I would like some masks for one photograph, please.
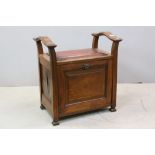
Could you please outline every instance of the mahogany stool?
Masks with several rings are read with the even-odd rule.
[[[59,125],[59,119],[68,116],[104,108],[110,106],[110,111],[112,112],[116,111],[116,100],[117,78],[117,59],[119,42],[123,40],[108,32],[101,32],[99,33],[93,33],[92,35],[93,37],[92,48],[86,49],[81,49],[66,51],[55,52],[56,45],[47,37],[38,37],[34,39],[36,41],[38,52],[39,71],[40,83],[41,109],[47,109],[52,116],[53,120],[52,125]],[[98,48],[98,41],[100,36],[105,36],[113,42],[112,45],[111,51],[112,52],[108,53]],[[43,43],[48,49],[48,53],[44,53],[43,48]]]

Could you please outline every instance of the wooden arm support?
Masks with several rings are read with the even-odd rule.
[[[42,65],[47,69],[50,70],[50,57],[46,54],[40,54],[39,56],[39,60]]]
[[[37,42],[40,41],[47,47],[50,48],[51,47],[55,48],[57,45],[51,41],[51,39],[45,36],[41,36],[33,39]]]
[[[110,32],[101,32],[97,33],[93,33],[92,35],[95,37],[105,36],[112,41],[117,42],[123,41],[122,40],[122,39],[118,37],[115,35],[114,35]]]
[[[100,32],[98,33],[93,33],[92,36],[94,37],[93,40],[92,48],[98,48],[98,40],[100,36],[105,36],[109,39],[115,43],[120,43],[118,42],[122,41],[122,39],[118,37],[117,36],[112,34],[113,33],[107,32]]]
[[[52,81],[53,91],[51,91],[51,96],[53,96],[52,101],[52,103],[51,108],[54,109],[52,114],[54,122],[57,122],[59,117],[58,116],[58,100],[59,102],[58,93],[58,85],[57,68],[57,62],[55,48],[57,45],[52,42],[49,38],[45,36],[41,36],[33,39],[37,42],[36,43],[38,51],[38,57],[39,61],[38,61],[40,77],[40,87],[41,101],[42,103],[43,84],[42,86],[43,80],[43,68],[46,68],[50,73],[51,74],[50,79]],[[49,52],[49,56],[45,55],[43,49],[42,44],[43,44],[47,47]]]
[[[113,75],[112,80],[112,96],[111,101],[112,103],[111,107],[111,111],[115,111],[116,102],[116,98],[117,82],[117,64],[118,50],[119,42],[123,40],[122,39],[116,36],[109,32],[101,32],[99,33],[93,33],[92,36],[93,34],[93,39],[92,48],[98,48],[98,41],[100,36],[105,36],[113,42],[112,44],[111,53],[112,57],[113,55],[112,66],[112,77]]]

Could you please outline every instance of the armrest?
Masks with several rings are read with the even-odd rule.
[[[100,36],[105,36],[112,41],[111,53],[112,57],[112,68],[111,66],[112,70],[111,68],[112,72],[112,84],[111,91],[112,89],[111,104],[112,102],[111,107],[111,111],[113,110],[114,112],[116,104],[116,99],[117,83],[117,68],[118,56],[118,52],[119,42],[123,40],[122,39],[113,34],[109,32],[101,32],[99,33],[94,33],[92,34],[93,36],[92,48],[94,49],[98,48],[98,41]]]
[[[105,36],[109,39],[114,42],[118,42],[122,41],[122,39],[118,37],[117,36],[112,34],[113,33],[107,32],[100,32],[98,33],[93,33],[92,36],[96,37]]]
[[[50,57],[46,54],[40,54],[39,56],[39,60],[41,64],[49,70],[50,70]]]
[[[41,36],[33,39],[36,41],[37,43],[37,41],[41,41],[44,45],[48,47],[48,48],[51,47],[55,48],[57,45],[52,42],[51,39],[45,36]]]
[[[98,41],[100,36],[105,36],[113,42],[113,44],[119,44],[120,41],[122,41],[122,39],[118,37],[117,36],[112,34],[113,33],[107,32],[101,32],[97,33],[93,33],[92,35],[93,37],[92,48],[98,48]]]

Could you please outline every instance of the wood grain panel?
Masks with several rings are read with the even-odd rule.
[[[50,81],[51,76],[50,71],[44,67],[42,65],[42,78],[43,76],[42,80],[43,94],[47,97],[49,101],[53,101],[53,95],[51,95],[53,90],[52,83],[51,79]]]
[[[105,81],[106,77],[105,76],[105,68],[93,71],[71,72],[66,75],[68,80],[68,104],[77,101],[87,100],[105,96]]]
[[[105,60],[101,61],[98,61],[81,63],[69,65],[65,65],[59,68],[61,72],[59,78],[61,90],[60,91],[60,102],[62,103],[60,107],[61,116],[71,115],[72,114],[86,111],[90,111],[90,110],[102,108],[108,105],[110,105],[111,99],[111,90],[112,82],[111,84],[112,73],[111,66],[112,64],[110,60]],[[87,69],[80,67],[86,64],[91,67],[85,68]]]

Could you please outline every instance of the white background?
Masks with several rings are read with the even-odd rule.
[[[24,0],[26,1],[16,0],[12,1],[6,0],[0,5],[0,21],[2,26],[9,25],[48,25],[52,26],[77,25],[83,25],[87,26],[94,25],[101,26],[105,25],[118,26],[154,26],[155,22],[154,13],[155,15],[154,4],[154,0],[117,0],[110,0],[106,1],[102,0],[89,1],[79,0],[75,1],[71,0],[56,0],[58,1],[46,0],[43,1],[39,0]],[[154,130],[4,130],[0,130],[0,138],[1,154],[7,154],[5,155],[14,154],[18,155],[25,154],[38,154],[36,155],[49,154],[62,154],[72,155],[75,154],[87,154],[94,155],[92,154],[103,155],[103,154],[110,155],[115,154],[122,155],[126,154],[127,155],[135,154],[146,155],[146,154],[153,155],[155,154],[154,144],[155,134]]]
[[[155,59],[155,27],[143,26],[131,26],[127,27],[123,26],[99,26],[101,27],[93,26],[76,26],[78,27],[70,26],[51,26],[47,27],[43,26],[39,27],[28,26],[24,27],[21,26],[17,27],[4,27],[0,27],[0,67],[0,86],[29,86],[38,85],[38,77],[37,50],[36,45],[32,38],[42,35],[51,37],[58,46],[55,51],[66,50],[84,48],[91,48],[92,43],[92,39],[91,32],[109,31],[123,38],[123,42],[120,42],[119,50],[118,73],[118,82],[123,83],[134,83],[138,82],[151,83],[155,82],[155,72],[153,72],[152,68],[155,64],[154,57]],[[99,48],[110,51],[112,42],[102,37],[101,36],[99,44]]]

